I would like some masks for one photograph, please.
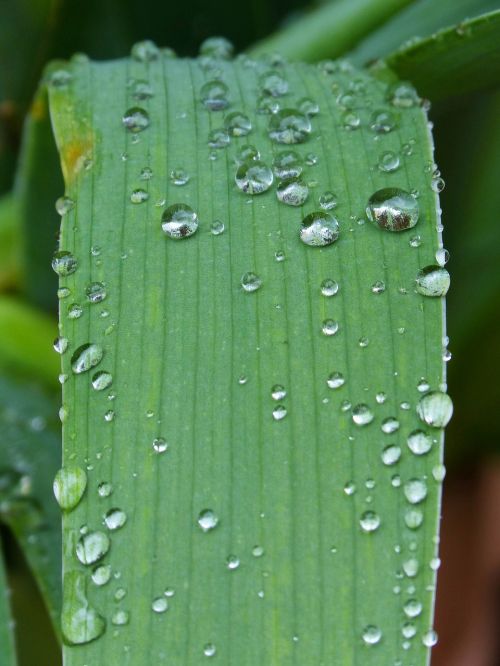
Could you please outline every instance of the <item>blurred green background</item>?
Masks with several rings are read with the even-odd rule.
[[[46,480],[58,466],[57,386],[57,358],[41,344],[56,334],[56,278],[50,269],[50,259],[56,244],[58,219],[53,203],[63,190],[62,179],[55,165],[55,148],[47,143],[46,153],[33,159],[26,145],[23,158],[31,163],[24,175],[16,177],[24,122],[46,62],[82,52],[97,60],[127,56],[134,41],[147,38],[174,49],[180,56],[195,56],[201,42],[209,36],[223,35],[233,42],[237,53],[303,17],[322,5],[339,3],[343,0],[324,0],[313,6],[301,0],[250,0],[239,6],[232,0],[190,0],[180,3],[151,0],[88,0],[84,3],[66,0],[5,0],[0,3],[0,371],[0,424],[3,434],[0,452],[0,498],[1,542],[10,582],[21,666],[56,666],[60,661],[56,639],[21,550],[12,534],[23,544],[22,527],[12,507],[12,483],[4,473],[14,460],[28,469],[39,431],[13,424],[12,413],[25,413],[27,419],[47,413],[42,430],[50,451],[44,472]],[[479,512],[486,512],[482,502],[500,498],[496,459],[500,447],[498,330],[500,322],[500,219],[500,92],[493,90],[469,96],[463,95],[431,106],[430,117],[434,125],[436,161],[447,184],[441,196],[445,245],[451,256],[449,267],[453,279],[448,301],[449,351],[454,355],[449,367],[449,391],[455,403],[455,416],[447,432],[446,453],[448,476],[445,485],[445,509],[442,586],[439,595],[438,629],[442,637],[434,663],[462,666],[450,656],[467,620],[449,613],[446,599],[453,601],[459,588],[463,606],[481,566],[483,544],[470,539],[478,513],[459,511],[457,503],[465,492]],[[384,55],[415,35],[424,36],[467,17],[499,8],[499,3],[484,0],[414,0],[369,35],[351,41],[352,57],[359,65]],[[471,657],[463,666],[493,666],[499,663],[495,646],[485,656]],[[499,552],[494,551],[491,567],[498,602]],[[488,540],[497,527],[488,523],[477,539]],[[36,190],[27,184],[29,169],[38,173]],[[455,522],[465,529],[470,541],[456,532]]]

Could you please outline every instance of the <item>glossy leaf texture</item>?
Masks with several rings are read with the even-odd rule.
[[[221,664],[424,665],[429,661],[442,469],[442,430],[422,423],[416,407],[427,392],[443,390],[444,301],[415,292],[418,271],[436,263],[440,232],[432,145],[426,115],[414,90],[385,83],[342,62],[313,66],[247,58],[176,60],[149,45],[141,45],[130,60],[96,63],[77,57],[49,85],[50,109],[70,203],[63,215],[57,268],[70,301],[82,306],[77,318],[64,301],[60,308],[60,333],[68,343],[63,355],[63,469],[58,478],[63,503],[65,664],[113,663],[204,664],[212,655]],[[371,205],[382,226],[415,223],[416,227],[391,233],[366,219],[366,207],[371,196],[385,188],[401,188],[392,215],[383,205],[388,193],[376,195]],[[416,452],[406,442],[415,429],[426,432],[428,450]],[[281,184],[285,167],[302,171],[298,181]],[[437,406],[432,393],[419,412],[428,419]],[[302,243],[335,239],[338,221],[339,239],[326,247]],[[313,213],[318,226],[303,229],[302,221]]]

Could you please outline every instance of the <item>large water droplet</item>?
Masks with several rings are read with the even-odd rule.
[[[366,213],[369,220],[375,223],[382,229],[390,231],[402,231],[412,228],[417,224],[419,217],[419,207],[417,199],[407,192],[398,188],[384,188],[374,193],[370,198],[366,209]]]
[[[307,199],[309,193],[309,189],[306,183],[301,178],[295,177],[284,179],[279,183],[276,190],[277,198],[283,203],[293,206],[300,206],[304,204]]]
[[[98,344],[92,343],[86,343],[88,344],[81,345],[74,353],[71,359],[71,365],[72,369],[75,374],[80,374],[88,371],[92,368],[99,364],[103,357],[104,353],[102,349]]]
[[[293,109],[283,109],[272,116],[269,125],[269,135],[275,142],[283,144],[297,144],[306,141],[311,131],[311,122],[309,117]]]
[[[429,426],[436,428],[441,428],[446,426],[449,422],[453,413],[453,405],[450,397],[445,393],[438,391],[433,391],[423,396],[419,401],[417,405],[417,413],[420,419]]]
[[[55,272],[61,277],[65,277],[75,272],[78,266],[78,263],[76,259],[70,252],[66,251],[59,251],[54,254],[52,261],[52,267]]]
[[[229,106],[229,102],[227,98],[229,90],[227,86],[223,81],[217,80],[211,80],[204,84],[201,89],[201,100],[205,107],[211,111],[217,111],[225,109]]]
[[[307,215],[302,221],[302,225],[300,231],[300,237],[303,243],[310,246],[325,246],[333,243],[339,238],[339,224],[337,219],[332,215],[325,211],[317,211]]]
[[[362,514],[359,522],[362,530],[367,533],[376,531],[379,527],[381,522],[380,517],[376,512],[372,511],[367,511]]]
[[[53,491],[56,499],[60,507],[64,510],[70,511],[78,505],[85,491],[87,483],[87,474],[82,468],[75,466],[66,466],[57,471],[53,484]]]
[[[242,164],[237,170],[235,176],[235,181],[237,186],[242,192],[253,195],[262,193],[268,190],[271,186],[273,182],[273,175],[272,171],[264,162],[253,160]]]
[[[432,438],[428,434],[421,430],[415,430],[408,436],[407,440],[407,444],[409,448],[414,454],[419,455],[423,455],[427,453],[431,450],[433,442]]]
[[[88,643],[98,638],[105,632],[106,622],[95,609],[90,606],[85,593],[85,577],[81,572],[71,571],[64,575],[64,598],[61,619],[61,628],[65,642],[71,645],[80,645]]]
[[[197,521],[199,526],[203,532],[208,532],[214,529],[218,525],[219,521],[218,517],[212,509],[206,509],[201,511],[198,517]]]
[[[450,285],[450,276],[448,272],[444,267],[431,265],[420,270],[417,275],[416,280],[416,288],[417,292],[425,296],[434,297],[446,296]]]
[[[352,415],[352,419],[355,424],[359,426],[364,426],[369,424],[374,420],[374,415],[372,411],[368,405],[364,404],[358,404],[353,408]]]
[[[95,563],[104,557],[107,553],[110,547],[110,539],[104,532],[94,531],[82,535],[78,541],[76,547],[76,554],[79,561],[85,565],[90,565]]]
[[[122,118],[123,125],[129,132],[136,133],[143,131],[149,126],[150,122],[148,113],[143,109],[139,107],[132,107],[126,111]]]
[[[180,202],[179,204],[174,204],[165,209],[162,215],[161,222],[162,229],[169,238],[176,239],[181,239],[186,238],[192,235],[197,231],[199,225],[197,213],[189,206]]]
[[[373,625],[369,625],[364,628],[362,635],[363,642],[367,645],[375,645],[379,643],[382,637],[382,633],[379,627]]]
[[[407,500],[412,504],[417,504],[425,500],[427,496],[427,486],[424,480],[418,479],[412,479],[405,483],[404,488],[404,493]]]

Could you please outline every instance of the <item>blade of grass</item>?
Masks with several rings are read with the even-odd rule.
[[[0,290],[3,291],[18,287],[21,281],[21,246],[22,242],[20,228],[20,217],[17,203],[12,193],[10,193],[0,198]]]
[[[61,328],[70,345],[63,357],[64,465],[87,470],[87,489],[78,505],[64,516],[65,609],[62,618],[67,640],[82,645],[65,647],[66,666],[114,662],[202,664],[214,649],[220,664],[283,664],[382,665],[396,661],[417,666],[429,663],[426,633],[432,622],[443,433],[434,431],[432,451],[423,457],[411,454],[406,445],[407,435],[421,425],[415,410],[421,376],[436,390],[444,380],[441,344],[444,332],[442,299],[426,299],[413,291],[417,270],[433,262],[438,243],[437,197],[431,187],[432,146],[424,111],[417,105],[403,110],[387,107],[387,84],[340,64],[331,71],[298,64],[282,68],[294,99],[309,96],[321,106],[309,142],[294,147],[308,163],[309,199],[300,210],[279,203],[273,190],[253,199],[234,188],[234,158],[245,139],[234,139],[228,149],[215,151],[207,146],[208,133],[222,124],[221,114],[204,109],[199,95],[213,68],[228,84],[232,110],[244,110],[253,121],[250,139],[268,165],[283,146],[269,143],[267,116],[254,112],[260,77],[267,63],[174,60],[158,57],[150,62],[129,60],[97,64],[80,59],[68,65],[72,83],[50,89],[50,106],[68,194],[76,204],[63,218],[60,250],[71,252],[78,261],[77,270],[60,281],[80,301],[91,282],[105,285],[106,301],[91,305],[83,317],[73,319],[61,308]],[[421,244],[408,242],[414,233],[389,234],[363,221],[366,202],[376,189],[392,185],[419,191]],[[306,246],[298,240],[301,216],[318,208],[317,197],[328,189],[337,192],[341,234],[337,244],[323,249]],[[163,235],[159,219],[165,206],[181,202],[195,207],[201,223],[195,237],[176,241]],[[104,563],[116,577],[98,586],[74,550],[84,525],[97,540]],[[155,95],[143,103],[151,125],[137,136],[125,131],[121,118],[135,104],[129,85],[147,79]],[[71,367],[87,343],[97,344],[105,354],[94,372],[73,374]],[[373,108],[397,113],[395,131],[379,136],[369,128]],[[361,122],[358,130],[346,130],[349,117],[331,88],[346,90],[355,81],[350,102]],[[373,410],[374,421],[364,428],[354,424],[352,407],[364,402]],[[398,153],[402,167],[390,174],[375,167],[385,150]],[[405,499],[412,478],[426,484],[427,498],[416,506]],[[239,282],[246,271],[256,271],[264,283],[255,293],[245,293]],[[381,451],[391,443],[402,448],[401,460],[390,467],[381,462]],[[371,509],[381,518],[380,529],[365,534],[359,519]],[[204,510],[213,510],[220,522],[205,534],[197,522]],[[112,387],[96,392],[90,378],[99,371],[111,373]],[[328,299],[319,287],[327,278],[339,281],[339,294]],[[345,385],[334,391],[325,382],[332,371],[344,373]],[[322,335],[322,321],[332,318],[340,323],[337,336]],[[183,186],[173,184],[170,171],[184,168],[191,179]],[[401,624],[414,623],[416,636],[402,647]],[[380,430],[383,420],[396,416],[401,428],[389,435]],[[287,389],[280,409],[270,390],[278,383]],[[131,193],[141,186],[150,197],[141,204],[131,203]],[[209,233],[214,219],[226,224],[224,234]],[[127,518],[123,527],[109,531],[102,519],[107,513],[110,526]],[[378,279],[386,284],[384,293],[374,294],[371,287]],[[169,447],[163,454],[152,447],[162,437]],[[82,168],[84,154],[91,157],[92,169]],[[423,525],[406,525],[420,515]]]
[[[16,666],[17,662],[16,658],[13,629],[13,623],[10,609],[9,592],[4,564],[2,550],[2,542],[0,538],[0,647],[0,666]]]
[[[316,61],[327,58],[335,58],[352,48],[364,36],[387,20],[393,15],[412,2],[412,0],[337,0],[320,6],[301,17],[300,21],[293,22],[275,34],[259,42],[249,50],[250,55],[255,56],[266,54],[278,53],[292,60]]]
[[[60,522],[58,508],[52,494],[52,481],[60,462],[60,438],[54,399],[39,388],[35,382],[22,382],[0,374],[0,428],[2,435],[0,454],[1,483],[0,492],[0,520],[10,528],[22,550],[38,584],[57,632],[59,632],[59,617],[61,605],[61,545]]]
[[[413,42],[388,56],[385,61],[401,78],[412,81],[421,94],[433,100],[437,100],[457,95],[497,88],[500,83],[500,10],[464,21],[459,25],[439,32],[429,38]]]

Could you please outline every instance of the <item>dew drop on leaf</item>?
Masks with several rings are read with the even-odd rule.
[[[64,575],[64,598],[61,619],[61,629],[65,642],[71,645],[82,645],[90,642],[98,638],[106,631],[106,621],[88,602],[85,592],[85,577],[81,572],[69,571]]]
[[[284,180],[279,183],[276,189],[276,194],[279,201],[285,204],[296,207],[304,204],[308,197],[309,189],[306,183],[300,177],[292,177]]]
[[[66,251],[59,251],[54,254],[52,261],[52,267],[55,272],[61,277],[65,277],[75,272],[78,266],[78,263],[76,259],[70,252]]]
[[[206,509],[201,511],[198,517],[197,521],[199,526],[203,532],[208,532],[214,529],[218,525],[219,521],[218,516],[210,509]]]
[[[409,502],[412,504],[416,504],[420,503],[426,499],[427,495],[427,486],[424,480],[418,479],[411,479],[405,483],[404,488],[404,493],[407,500]]]
[[[363,642],[367,645],[372,646],[378,644],[382,638],[382,634],[381,629],[374,625],[369,625],[364,628],[362,635]]]
[[[339,236],[339,224],[337,219],[332,215],[325,211],[317,211],[309,214],[303,219],[300,231],[300,238],[306,245],[319,247],[329,245],[335,242]]]
[[[179,204],[174,204],[165,209],[162,215],[161,222],[162,229],[168,237],[176,240],[186,238],[192,235],[197,231],[199,225],[197,213],[189,206],[180,202]]]
[[[98,391],[102,391],[111,386],[113,380],[112,376],[109,372],[105,371],[99,371],[92,376],[92,386],[94,390]]]
[[[127,130],[134,134],[142,131],[149,127],[150,122],[149,115],[145,110],[140,107],[132,107],[126,111],[122,118],[122,123]]]
[[[152,610],[158,614],[162,614],[168,610],[168,602],[164,595],[160,597],[156,597],[153,601],[151,605]]]
[[[294,109],[283,109],[271,117],[269,127],[269,135],[271,139],[278,143],[285,144],[295,144],[302,143],[307,140],[312,129],[309,117]]]
[[[110,547],[110,539],[104,532],[94,531],[82,535],[76,545],[76,554],[78,559],[82,564],[87,565],[94,564],[106,555]]]
[[[410,451],[416,455],[423,455],[427,453],[431,450],[433,442],[432,438],[422,430],[415,430],[408,436],[407,440],[407,444]]]
[[[262,280],[256,273],[252,272],[246,272],[241,278],[240,283],[242,287],[245,292],[250,293],[257,291],[262,285]]]
[[[56,499],[60,507],[64,510],[69,511],[75,508],[79,503],[85,491],[87,484],[87,474],[82,468],[75,466],[63,466],[56,474],[53,484],[53,491]]]
[[[103,357],[104,353],[101,347],[95,343],[87,343],[77,348],[71,359],[71,366],[74,373],[79,374],[86,372],[100,363]]]
[[[419,294],[430,297],[439,297],[444,296],[447,294],[450,284],[450,275],[444,267],[435,265],[430,265],[420,270],[417,275],[415,282],[416,282],[416,289]]]
[[[366,213],[369,220],[375,223],[382,229],[389,231],[402,231],[412,228],[417,224],[419,217],[419,207],[418,202],[410,193],[398,188],[384,188],[374,193],[370,198],[366,209]]]
[[[359,426],[364,426],[369,424],[374,420],[374,415],[372,411],[368,405],[364,404],[358,404],[353,408],[352,415],[352,419],[355,424]]]
[[[417,405],[417,413],[420,419],[429,426],[436,428],[441,428],[446,426],[449,422],[453,413],[453,404],[450,397],[445,393],[438,391],[432,391],[421,397]]]
[[[271,186],[273,182],[273,171],[264,163],[257,160],[242,163],[237,170],[235,176],[235,181],[238,188],[244,193],[254,195],[266,192]]]
[[[273,169],[276,176],[282,179],[297,177],[303,172],[303,164],[301,156],[295,151],[290,150],[288,151],[283,151],[277,154],[273,161]]]
[[[127,517],[126,513],[122,510],[117,508],[112,508],[105,514],[104,518],[104,522],[106,526],[109,530],[116,530],[124,526],[125,522],[126,524]]]
[[[203,84],[201,91],[201,101],[206,108],[211,111],[217,111],[225,109],[229,106],[228,96],[229,90],[227,85],[221,80],[214,79]]]
[[[241,112],[236,111],[229,114],[224,118],[224,125],[227,131],[231,136],[238,137],[248,135],[252,129],[252,124],[248,116]]]
[[[372,511],[367,511],[362,514],[359,522],[361,527],[362,531],[368,533],[376,531],[379,527],[381,522],[380,517],[376,512]]]

